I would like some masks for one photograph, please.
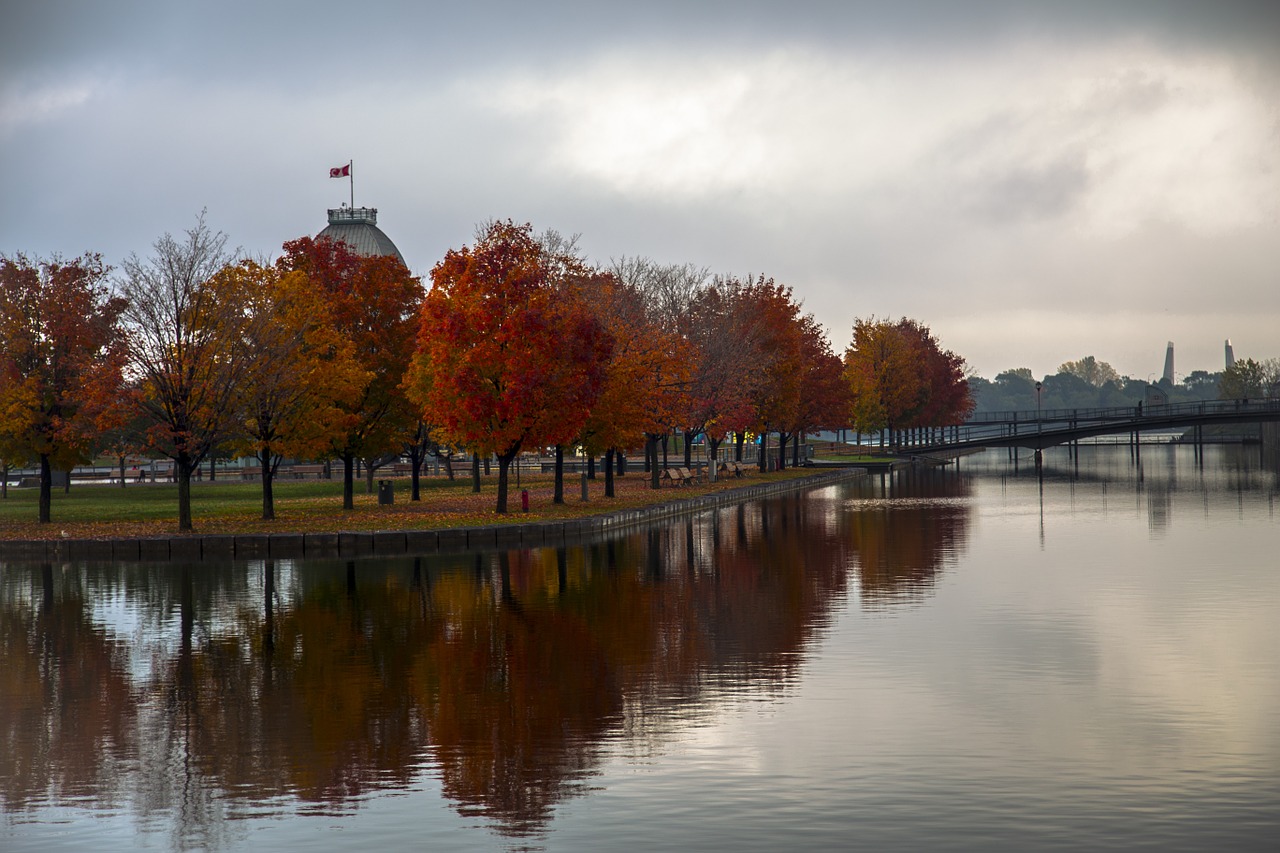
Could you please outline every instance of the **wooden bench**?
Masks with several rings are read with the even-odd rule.
[[[312,465],[295,465],[291,467],[290,474],[296,479],[305,479],[312,477],[319,479],[323,477],[324,469],[324,464],[314,464]]]
[[[692,471],[688,468],[682,467],[676,470],[682,478],[685,484],[690,484],[699,478],[699,474]]]
[[[686,473],[682,473],[682,469],[674,468],[661,469],[660,482],[670,482],[676,485],[686,485],[691,481]]]

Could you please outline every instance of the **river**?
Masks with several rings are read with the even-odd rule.
[[[993,450],[944,469],[907,471],[726,509],[579,547],[422,558],[174,564],[0,564],[0,849],[7,851],[320,849],[577,850],[801,849],[936,850],[1274,850],[1280,817],[1280,482],[1256,446],[1206,449],[1168,447],[1051,449],[1039,478],[1029,460]]]

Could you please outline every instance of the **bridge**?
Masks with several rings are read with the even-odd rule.
[[[1280,422],[1280,399],[1226,400],[1160,405],[1088,409],[1054,409],[1024,412],[996,412],[976,414],[962,425],[924,431],[922,437],[906,443],[900,450],[909,453],[926,453],[998,447],[1020,447],[1038,450],[1087,438],[1113,434],[1136,434],[1146,431],[1181,429],[1222,424]]]

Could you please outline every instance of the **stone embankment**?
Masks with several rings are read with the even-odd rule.
[[[659,521],[693,515],[725,506],[786,493],[808,490],[866,476],[865,469],[845,468],[806,477],[752,485],[646,506],[568,520],[421,530],[226,535],[210,534],[154,538],[33,540],[0,541],[0,559],[31,561],[136,561],[191,562],[240,559],[350,558],[376,556],[399,556],[553,546],[578,543],[601,535],[626,530]]]

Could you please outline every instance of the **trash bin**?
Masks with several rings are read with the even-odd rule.
[[[394,490],[392,481],[388,480],[378,480],[378,503],[384,505],[390,505],[394,504]]]

